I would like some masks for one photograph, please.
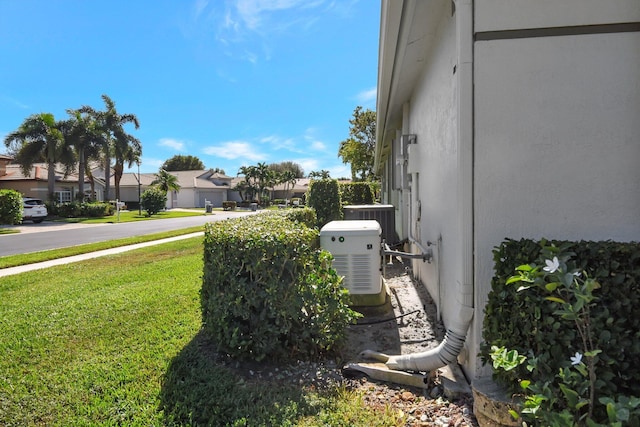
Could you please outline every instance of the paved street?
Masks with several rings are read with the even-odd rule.
[[[252,214],[252,212],[232,211],[211,214],[180,218],[121,223],[88,225],[84,224],[64,224],[47,221],[40,224],[34,224],[28,223],[12,227],[20,229],[21,233],[0,235],[0,256],[34,252],[71,246],[168,231],[202,225],[208,222],[218,221],[224,219]]]

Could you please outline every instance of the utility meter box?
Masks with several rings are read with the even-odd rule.
[[[353,305],[379,305],[385,303],[386,293],[383,285],[381,257],[381,236],[382,232],[380,224],[375,220],[346,220],[342,221],[331,221],[320,230],[320,243],[321,247],[331,253],[334,258],[333,267],[340,276],[344,276],[343,285],[349,292],[352,298]],[[368,297],[358,299],[359,295]]]

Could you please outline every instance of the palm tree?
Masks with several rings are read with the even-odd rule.
[[[31,170],[34,163],[46,161],[48,170],[48,199],[52,201],[55,189],[55,167],[58,162],[64,167],[64,173],[66,177],[74,168],[76,159],[71,146],[66,144],[62,131],[63,123],[56,121],[52,113],[41,113],[27,117],[17,130],[6,136],[4,140],[5,146],[10,149],[14,158],[21,168],[25,176],[30,176]]]
[[[271,171],[266,163],[262,162],[257,164],[256,169],[257,182],[258,190],[258,200],[261,201],[261,200],[266,188],[268,188],[273,180]]]
[[[64,137],[66,142],[74,147],[76,152],[78,163],[78,199],[83,201],[85,196],[84,185],[85,177],[85,173],[87,169],[88,160],[98,157],[102,136],[98,129],[96,121],[88,114],[83,113],[79,110],[68,109],[67,112],[71,118],[64,122],[63,131]]]
[[[125,132],[124,125],[128,123],[134,123],[135,129],[139,129],[139,122],[137,117],[133,114],[119,114],[116,109],[115,104],[106,94],[102,94],[102,98],[106,108],[105,111],[98,111],[89,106],[83,106],[79,111],[89,114],[99,123],[99,127],[104,137],[102,143],[102,155],[104,158],[105,180],[105,194],[108,199],[110,188],[111,157],[113,153],[115,158],[114,173],[114,181],[116,189],[116,199],[119,199],[119,185],[122,175],[125,162],[130,167],[140,158],[142,151],[141,144],[139,140]]]
[[[297,181],[297,177],[295,172],[292,170],[285,170],[280,176],[280,183],[283,183],[285,186],[285,197],[288,199],[289,192],[295,185]]]
[[[116,199],[120,200],[120,183],[124,170],[125,163],[129,169],[140,159],[142,152],[142,146],[140,141],[136,138],[122,131],[123,132],[117,132],[113,141],[114,155],[114,173],[115,193]]]
[[[245,194],[248,200],[253,201],[255,195],[259,192],[258,179],[258,170],[256,166],[241,166],[239,169],[238,175],[243,175],[247,186],[243,186]]]
[[[158,173],[153,175],[156,177],[151,183],[152,186],[156,186],[160,189],[166,192],[171,190],[175,191],[179,191],[180,187],[176,176],[161,168]]]

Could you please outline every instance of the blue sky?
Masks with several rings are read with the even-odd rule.
[[[143,145],[141,172],[156,172],[163,161],[177,154],[195,155],[209,168],[219,167],[234,177],[240,166],[285,161],[299,162],[306,173],[326,169],[334,178],[350,176],[350,170],[337,155],[339,143],[348,137],[349,121],[356,106],[375,110],[380,3],[373,0],[156,0],[152,1],[98,0],[0,0],[0,138],[14,130],[31,114],[50,111],[58,119],[67,118],[66,109],[89,105],[102,110],[101,93],[111,96],[119,112],[137,114],[141,129],[127,128]]]

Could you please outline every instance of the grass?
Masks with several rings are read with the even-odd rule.
[[[24,254],[20,254],[0,257],[0,268],[6,268],[46,261],[91,252],[145,242],[196,232],[203,231],[204,226],[197,226],[189,228],[145,235],[131,237],[108,241],[87,244]]]
[[[0,425],[103,426],[214,425],[246,426],[263,425],[302,426],[340,425],[361,426],[386,426],[401,425],[399,415],[387,412],[378,413],[363,407],[361,396],[343,389],[322,391],[305,389],[295,385],[277,387],[267,382],[248,384],[218,361],[211,344],[201,332],[199,297],[202,269],[202,238],[192,238],[112,256],[17,275],[0,279]]]

